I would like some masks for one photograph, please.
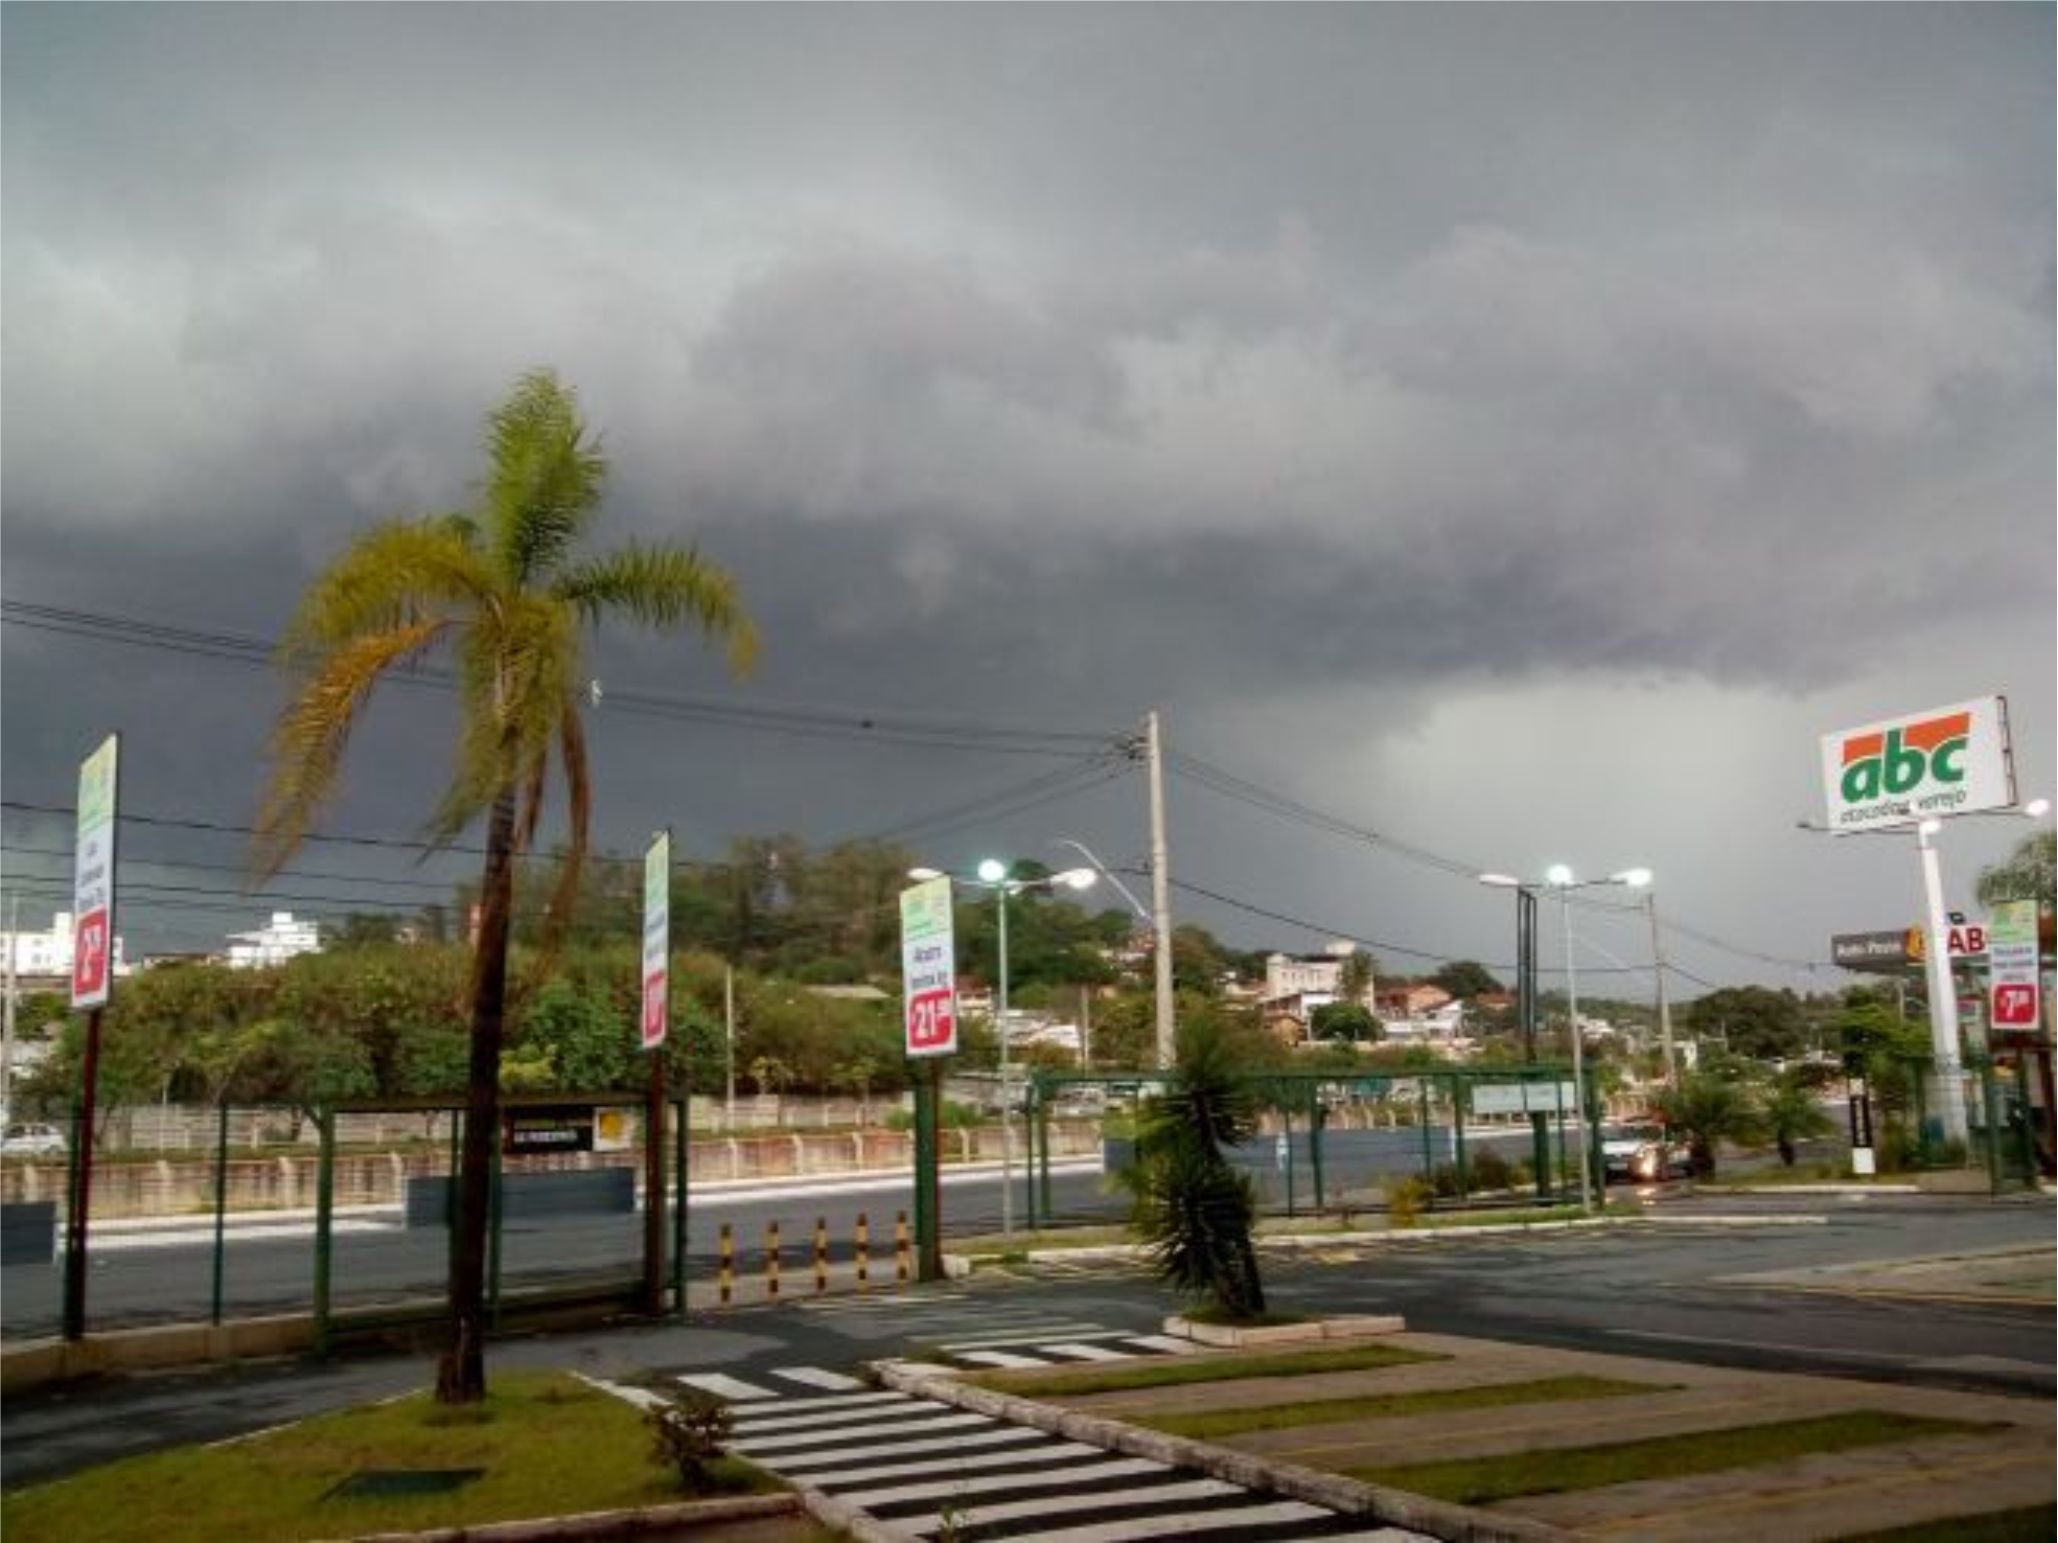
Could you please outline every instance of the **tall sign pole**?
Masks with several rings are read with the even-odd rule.
[[[646,1310],[654,1317],[663,1313],[665,1284],[664,1233],[665,1207],[664,1145],[665,1111],[663,1048],[669,1027],[669,933],[670,831],[657,832],[645,855],[640,1046],[650,1060],[645,1129],[645,1228],[644,1249]]]
[[[924,1282],[942,1278],[939,1154],[941,1099],[941,1059],[958,1049],[952,884],[948,876],[937,876],[900,892],[905,1050],[911,1061],[927,1061],[926,1074],[916,1074],[915,1211],[918,1275]]]
[[[112,994],[119,753],[119,735],[111,735],[81,764],[76,811],[73,962],[71,1005],[88,1013],[79,1100],[74,1125],[72,1190],[67,1215],[63,1313],[63,1337],[76,1341],[84,1336],[88,1238],[98,1066],[103,1011]]]
[[[1169,1071],[1176,1058],[1176,1045],[1173,984],[1172,929],[1169,898],[1169,864],[1167,846],[1161,734],[1158,713],[1154,708],[1144,718],[1150,799],[1155,985],[1156,1066],[1159,1071]]]

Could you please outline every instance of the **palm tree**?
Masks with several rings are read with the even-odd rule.
[[[514,859],[531,845],[544,808],[549,767],[555,758],[564,775],[570,826],[551,916],[569,917],[587,842],[591,792],[580,711],[584,630],[613,613],[662,629],[691,626],[726,646],[733,668],[747,669],[757,641],[730,574],[684,546],[632,544],[603,556],[581,557],[574,548],[597,511],[608,465],[583,424],[573,392],[546,369],[527,374],[487,420],[488,476],[475,510],[383,524],[365,533],[309,585],[281,643],[280,656],[295,685],[273,733],[271,781],[258,824],[254,869],[268,878],[288,859],[337,781],[349,738],[380,679],[443,651],[453,657],[459,708],[457,768],[428,829],[442,843],[485,815],[486,843],[472,984],[469,1088],[450,1274],[451,1337],[438,1371],[437,1398],[449,1404],[484,1397],[484,1274],[489,1170],[496,1133]]]

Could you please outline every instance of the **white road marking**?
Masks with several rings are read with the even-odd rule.
[[[919,1407],[914,1400],[902,1398],[897,1405],[891,1404],[801,1413],[781,1413],[781,1405],[772,1405],[763,1419],[745,1420],[739,1410],[735,1421],[736,1432],[741,1437],[798,1432],[802,1430],[831,1430],[843,1426],[862,1426],[867,1422],[889,1419]]]
[[[1133,1543],[1168,1536],[1181,1536],[1282,1522],[1307,1521],[1329,1518],[1334,1513],[1297,1501],[1239,1508],[1168,1515],[1153,1515],[1099,1524],[1085,1524],[1041,1532],[1013,1535],[1009,1543]]]
[[[1078,1496],[1071,1495],[971,1507],[957,1512],[956,1524],[967,1527],[1101,1507],[1145,1504],[1153,1501],[1178,1502],[1206,1499],[1241,1493],[1238,1486],[1218,1480],[1200,1479],[1166,1485]],[[927,1520],[903,1520],[894,1524],[923,1537],[944,1528],[945,1520],[940,1516]],[[1170,1528],[1158,1527],[1149,1536],[1164,1535]],[[1177,1522],[1177,1517],[1151,1518],[1154,1521]]]
[[[839,1492],[837,1499],[861,1508],[997,1491],[1053,1489],[1104,1478],[1133,1477],[1171,1471],[1163,1465],[1144,1459],[1125,1459],[1101,1463],[1060,1467],[1041,1472],[988,1474],[975,1476],[958,1475],[950,1478],[895,1487]],[[819,1475],[813,1482],[820,1487]]]
[[[1082,1457],[1097,1458],[1105,1455],[1104,1449],[1080,1443],[1055,1441],[1029,1449],[962,1455],[809,1474],[807,1482],[816,1487],[867,1484],[894,1479],[923,1477],[976,1470],[1032,1469],[1049,1461]]]
[[[1135,1359],[1134,1353],[1110,1348],[1105,1346],[1074,1342],[1043,1344],[1037,1347],[1046,1353],[1082,1361],[1101,1362]]]
[[[984,1334],[967,1339],[941,1343],[940,1348],[953,1353],[970,1350],[997,1349],[1057,1338],[1110,1338],[1125,1337],[1123,1331],[1106,1329],[1093,1322],[1047,1321],[1031,1322],[1005,1332]]]
[[[821,1368],[803,1366],[772,1369],[771,1375],[781,1379],[820,1389],[839,1392],[864,1390],[865,1384],[858,1379]]]
[[[1046,1367],[1052,1363],[1039,1359],[997,1350],[958,1352],[959,1359],[980,1365],[1006,1369],[1020,1369]]]
[[[1199,1348],[1194,1342],[1163,1335],[1125,1335],[1126,1342],[1169,1354],[1193,1354]]]
[[[739,1400],[770,1399],[778,1396],[775,1391],[719,1373],[679,1374],[677,1381],[724,1399]]]
[[[833,1463],[881,1458],[914,1457],[923,1453],[954,1451],[965,1448],[1013,1445],[1048,1439],[1043,1432],[1031,1428],[1010,1426],[995,1430],[953,1434],[926,1441],[891,1441],[841,1450],[800,1454],[771,1460],[766,1464],[784,1475]]]
[[[762,1456],[776,1463],[780,1453],[796,1448],[813,1449],[820,1455],[836,1455],[835,1441],[851,1439],[849,1434],[817,1429],[801,1432],[782,1432],[760,1437],[753,1434],[742,1437],[733,1442],[737,1450],[753,1457]],[[859,1434],[858,1439],[882,1439],[907,1435],[921,1437],[969,1427],[990,1426],[994,1423],[986,1416],[975,1414],[930,1414],[916,1410],[911,1419],[896,1416],[892,1424],[876,1426]]]
[[[575,1372],[574,1376],[587,1384],[640,1408],[647,1409],[662,1406],[670,1402],[664,1396],[651,1389],[617,1383]]]

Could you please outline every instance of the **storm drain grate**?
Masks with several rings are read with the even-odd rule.
[[[345,1477],[324,1494],[323,1499],[367,1499],[408,1498],[438,1495],[453,1492],[483,1476],[484,1468],[366,1470]]]

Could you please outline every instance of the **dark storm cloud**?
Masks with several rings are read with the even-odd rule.
[[[5,12],[5,516],[8,595],[269,634],[306,576],[369,518],[461,503],[478,466],[478,416],[522,367],[548,360],[579,386],[617,464],[609,531],[689,535],[740,573],[770,642],[756,694],[1118,730],[1156,702],[1191,745],[1421,834],[1470,820],[1381,760],[1468,702],[1512,716],[1578,682],[1604,735],[1664,734],[1716,703],[1736,744],[1789,735],[1804,802],[1810,749],[1796,724],[1826,726],[1999,686],[2042,705],[2052,694],[2051,16],[2030,8],[8,7]],[[118,718],[152,746],[160,801],[246,809],[273,685],[255,673],[8,631],[8,784],[61,787],[91,727]],[[784,754],[760,738],[694,741],[692,820],[706,830],[866,831],[1021,769]],[[430,709],[383,707],[351,814],[390,829],[425,806],[438,768],[407,751],[442,730]],[[1719,870],[1708,841],[1675,832],[1678,788],[1578,786],[1547,794],[1582,838],[1666,830],[1671,871]],[[679,732],[612,720],[602,745],[624,831],[668,816]],[[596,656],[604,678],[683,690],[727,690],[704,659],[622,638]],[[1462,784],[1478,747],[1430,739],[1409,753]],[[1289,751],[1317,723],[1351,776]],[[2049,777],[2042,717],[2025,767]],[[1345,910],[1351,885],[1306,871]]]

